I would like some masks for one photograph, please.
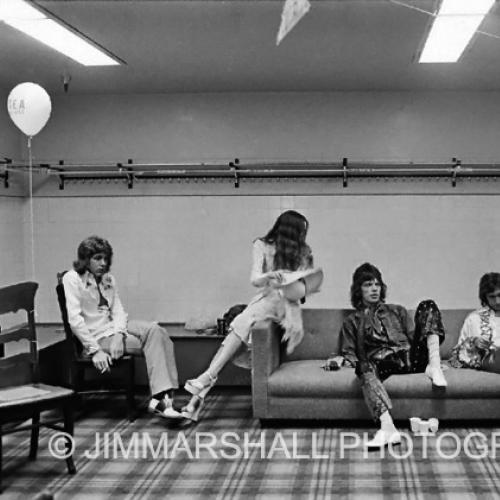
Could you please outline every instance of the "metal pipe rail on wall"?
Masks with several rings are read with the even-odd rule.
[[[57,164],[41,163],[32,165],[32,171],[58,177],[60,190],[64,189],[66,182],[92,180],[125,180],[129,189],[133,189],[135,181],[171,179],[233,179],[235,189],[240,187],[240,182],[245,179],[262,178],[306,179],[311,178],[337,178],[341,180],[344,188],[348,187],[349,179],[410,177],[411,178],[450,178],[452,187],[456,187],[458,178],[500,177],[500,164],[492,163],[472,163],[465,165],[455,157],[450,163],[352,162],[347,158],[343,158],[341,162],[242,162],[237,158],[227,163],[135,163],[130,159],[125,163],[104,163],[96,164],[84,163],[66,164],[61,160]],[[4,178],[4,187],[8,187],[9,172],[28,172],[29,166],[24,163],[18,163],[6,158],[0,161],[0,178]]]

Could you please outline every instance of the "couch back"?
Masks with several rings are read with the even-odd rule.
[[[349,309],[303,309],[304,339],[291,355],[282,354],[285,361],[290,361],[304,359],[326,359],[331,353],[338,352],[339,335],[343,320],[353,311]],[[446,359],[451,355],[451,350],[456,344],[464,320],[471,310],[467,309],[450,309],[441,311],[446,334],[445,340],[441,346],[440,350],[442,358]],[[414,317],[414,311],[410,310],[410,315]]]

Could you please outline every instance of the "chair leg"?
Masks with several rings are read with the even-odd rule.
[[[77,366],[75,371],[76,371],[73,378],[75,382],[74,386],[72,387],[76,392],[80,390],[83,386],[84,382],[84,377],[85,367],[83,366]]]
[[[87,409],[85,403],[85,397],[78,392],[84,389],[85,377],[85,366],[75,365],[73,375],[74,384],[71,388],[76,392],[77,396],[76,404],[78,405],[78,411],[85,415]]]
[[[74,401],[72,398],[63,408],[64,420],[64,431],[73,437],[74,429],[74,411],[73,407]],[[76,469],[74,463],[72,454],[66,458],[67,469],[69,474],[76,474]],[[72,444],[68,441],[66,445],[68,450],[72,448]]]
[[[68,387],[74,390],[76,390],[77,384],[77,371],[76,364],[77,363],[72,360],[68,360],[67,363],[67,381]]]
[[[129,377],[127,387],[127,394],[126,394],[128,413],[128,419],[130,422],[134,421],[136,417],[134,388],[135,390],[135,359],[132,357],[129,363]]]
[[[40,413],[38,412],[33,414],[32,419],[32,423],[33,427],[31,431],[30,454],[29,455],[30,460],[35,460],[37,456],[39,436],[40,425],[39,427],[40,419]]]

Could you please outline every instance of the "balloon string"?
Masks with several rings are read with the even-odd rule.
[[[33,192],[32,152],[31,144],[32,136],[28,136],[28,141],[29,165],[29,194],[30,200],[29,204],[30,214],[30,222],[31,244],[31,277],[34,282],[35,278],[35,257],[34,234],[34,215]]]

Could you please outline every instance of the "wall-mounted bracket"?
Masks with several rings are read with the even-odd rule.
[[[126,176],[128,189],[133,189],[134,185],[134,179],[133,168],[131,167],[125,168],[122,163],[117,163],[117,166],[120,172],[124,172]],[[128,166],[133,164],[133,160],[128,158],[127,162]]]
[[[343,186],[345,189],[348,185],[348,158],[343,158],[342,163],[342,168],[343,182]]]
[[[235,188],[239,188],[240,184],[240,178],[238,170],[239,170],[239,164],[240,162],[238,158],[235,158],[234,162],[229,162],[230,170],[233,172],[234,176],[234,186]]]
[[[458,173],[462,170],[461,161],[456,158],[452,158],[453,163],[452,172],[452,187],[456,187]]]
[[[59,190],[64,190],[65,186],[65,178],[62,174],[58,176],[59,180]],[[55,169],[58,170],[63,171],[64,161],[62,160],[61,159],[58,163],[60,167],[59,169]]]

